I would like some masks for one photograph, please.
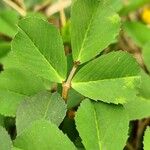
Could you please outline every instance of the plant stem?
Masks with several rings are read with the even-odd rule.
[[[26,11],[13,2],[14,1],[8,0],[3,0],[5,3],[14,9],[22,16],[26,16]]]
[[[61,11],[60,9],[60,18],[62,27],[64,27],[66,23],[66,18],[65,13],[63,8]]]
[[[63,83],[62,86],[63,87],[62,92],[62,96],[65,101],[66,102],[67,102],[68,94],[68,92],[71,87],[71,81],[75,73],[78,66],[77,64],[74,64],[70,73],[66,81],[66,82]]]

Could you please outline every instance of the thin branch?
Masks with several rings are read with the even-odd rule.
[[[48,17],[58,12],[59,12],[64,9],[70,6],[71,4],[71,0],[62,0],[64,1],[60,1],[54,4],[46,9],[46,14]]]
[[[8,0],[3,0],[5,3],[14,9],[22,16],[26,16],[26,11],[13,2],[14,1]]]
[[[71,87],[71,81],[75,73],[78,66],[79,65],[75,64],[74,65],[70,73],[66,82],[64,84],[63,82],[62,88],[63,86],[62,95],[63,98],[66,102],[68,97],[68,92]]]

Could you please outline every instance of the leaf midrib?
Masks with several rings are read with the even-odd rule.
[[[55,73],[59,80],[62,81],[63,81],[63,79],[55,69],[52,64],[48,61],[38,48],[36,44],[34,43],[32,39],[28,34],[29,33],[26,33],[19,25],[19,27],[21,30],[28,38],[31,42],[32,44],[33,42],[33,45],[37,51],[45,61]]]
[[[43,118],[44,119],[46,119],[46,116],[49,109],[49,107],[51,103],[52,99],[52,94],[51,97],[50,97],[48,102],[46,106],[45,112]]]
[[[85,33],[83,41],[80,49],[79,52],[77,61],[80,61],[82,52],[83,52],[85,43],[87,39],[88,33],[89,32],[92,25],[93,21],[95,17],[96,12],[97,13],[99,6],[100,3],[99,3],[92,16],[91,17],[89,24],[87,27],[87,29]]]
[[[100,138],[100,134],[99,136],[100,130],[98,124],[98,123],[97,119],[98,121],[96,111],[94,106],[93,105],[93,109],[95,122],[96,127],[95,125],[96,129],[97,133],[96,131],[97,135],[98,143],[99,150],[102,150],[102,146],[100,140],[101,142]]]
[[[130,76],[128,77],[122,77],[116,78],[102,79],[98,80],[86,81],[81,81],[75,82],[77,81],[72,81],[73,84],[86,84],[95,82],[104,81],[110,80],[113,81],[111,80],[124,79],[133,79],[131,78],[135,79],[133,78],[137,79],[141,77],[139,76]]]

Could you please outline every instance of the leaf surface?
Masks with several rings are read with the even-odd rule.
[[[71,142],[67,136],[62,133],[55,125],[50,122],[41,120],[40,121],[36,121],[20,135],[18,136],[17,137],[14,143],[15,146],[19,148],[21,148],[27,150],[34,150],[32,149],[39,150],[49,150],[53,149],[60,150],[66,150],[66,149],[70,150],[74,150],[76,149],[72,142]]]
[[[42,90],[46,89],[45,88],[41,79],[37,77],[33,74],[26,71],[19,70],[15,68],[11,68],[7,69],[1,73],[0,74],[0,112],[2,115],[9,116],[13,116],[13,118],[16,114],[16,111],[18,106],[23,99],[27,97],[35,94]]]
[[[108,4],[103,1],[93,0],[75,0],[73,3],[72,7],[71,16],[71,38],[73,54],[74,61],[79,61],[81,64],[91,59],[98,54],[111,43],[115,40],[115,38],[119,31],[120,27],[120,20],[119,15],[114,12],[113,9],[110,8]]]
[[[64,81],[66,77],[67,68],[67,64],[62,41],[60,34],[56,28],[56,27],[41,19],[37,18],[27,18],[22,20],[21,20],[18,25],[19,27],[19,31],[17,35],[15,37],[12,43],[12,49],[14,54],[17,58],[22,66],[22,68],[25,68],[30,71],[35,73],[36,75],[47,79],[51,81],[62,83],[62,81]]]
[[[139,94],[142,98],[143,97],[147,99],[150,99],[150,76],[147,74],[142,70],[141,73],[141,83],[140,87],[138,87]]]
[[[144,150],[149,150],[150,146],[150,127],[147,127],[146,132],[145,130],[144,141]]]
[[[33,122],[36,120],[44,119],[47,120],[51,121],[51,122],[56,124],[58,127],[63,120],[66,114],[67,109],[65,108],[68,106],[66,106],[64,101],[58,93],[51,94],[50,92],[42,92],[30,98],[29,98],[22,102],[17,111],[16,118],[17,134],[19,135],[25,129]]]
[[[0,149],[3,150],[11,150],[12,144],[10,137],[7,132],[4,128],[0,126]]]
[[[126,110],[127,115],[128,113],[129,120],[135,120],[144,118],[149,117],[150,117],[150,108],[149,110],[150,106],[150,100],[148,100],[144,98],[140,97],[136,97],[136,98],[123,105],[125,110]]]
[[[80,103],[84,98],[85,97],[73,89],[70,89],[68,94],[67,107],[69,109],[73,108],[74,107],[79,105]]]
[[[90,149],[101,150],[107,149],[110,150],[122,150],[126,142],[128,131],[128,117],[125,113],[125,111],[121,106],[111,105],[106,104],[101,102],[91,102],[91,101],[87,99],[82,102],[82,103],[76,115],[76,125],[79,132],[79,134],[82,139],[83,145],[84,145],[86,150],[92,150]]]
[[[129,121],[137,119],[142,119],[142,118],[150,116],[150,101],[141,99],[140,98],[129,102],[124,105],[117,105],[109,104],[101,102],[95,102],[91,100],[87,99],[83,100],[77,112],[75,119],[77,129],[82,140],[82,142],[86,150],[92,150],[90,149],[101,150],[105,150],[103,149],[110,150],[120,150],[124,148],[126,141],[128,137],[128,129]]]
[[[10,37],[14,37],[15,33],[16,35],[17,29],[17,25],[16,27],[19,18],[17,13],[15,11],[9,10],[1,10],[0,13],[0,33],[1,33]]]
[[[123,1],[122,0],[118,0],[112,1],[113,0],[108,0],[105,2],[117,12],[123,7]]]
[[[83,95],[92,99],[97,100],[101,100],[108,103],[114,103],[116,104],[121,103],[125,103],[130,99],[135,96],[135,87],[139,82],[139,67],[135,60],[132,56],[125,52],[113,52],[106,55],[104,55],[90,62],[78,71],[74,78],[72,82],[72,87],[77,91]]]

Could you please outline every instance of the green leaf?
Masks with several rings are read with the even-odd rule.
[[[66,106],[64,101],[58,93],[51,94],[50,92],[43,92],[29,98],[22,102],[17,111],[16,118],[17,134],[19,135],[25,129],[33,122],[36,120],[40,120],[42,119],[49,120],[53,123],[55,123],[58,127],[63,120],[66,114]]]
[[[35,17],[40,19],[47,20],[47,17],[41,12],[37,12],[33,11],[31,12],[27,12],[26,18],[31,17]]]
[[[11,10],[12,11],[8,10],[2,10],[4,11],[0,11],[0,33],[1,33],[10,37],[14,37],[14,35],[15,35],[17,31],[17,27],[16,25],[18,21],[19,18],[16,12]]]
[[[103,149],[112,150],[119,150],[123,149],[126,142],[128,131],[128,117],[125,113],[125,109],[124,111],[122,106],[110,105],[100,102],[91,102],[91,101],[87,99],[82,102],[80,107],[75,117],[77,129],[79,132],[79,134],[82,139],[83,145],[84,145],[86,150],[105,150]]]
[[[150,100],[145,99],[141,97],[136,97],[136,98],[123,105],[125,110],[126,110],[127,115],[128,113],[129,120],[134,120],[141,119],[146,117],[150,117]]]
[[[4,128],[0,126],[0,149],[3,150],[11,150],[12,144],[10,137],[7,132]]]
[[[0,114],[5,115],[3,116],[8,116],[15,117],[17,109],[17,108],[22,100],[27,96],[17,93],[16,93],[9,91],[5,90],[1,90],[0,93]]]
[[[24,70],[19,70],[15,68],[10,68],[12,69],[7,69],[3,71],[0,75],[0,89],[2,89],[18,93],[29,96],[34,94],[40,91],[45,89],[44,85],[43,87],[42,79],[39,78],[35,76],[31,73]]]
[[[150,99],[150,76],[143,71],[141,73],[141,84],[139,88],[138,87],[139,95],[147,99]]]
[[[37,121],[32,124],[27,130],[20,135],[18,136],[17,137],[14,143],[15,146],[19,148],[21,148],[27,150],[55,150],[53,149],[60,150],[67,150],[65,149],[71,150],[75,150],[75,147],[72,142],[68,139],[66,135],[65,135],[53,124],[47,121],[44,121],[40,120],[42,121]]]
[[[67,68],[67,64],[62,41],[61,37],[57,29],[52,25],[45,21],[41,19],[35,18],[27,18],[20,21],[18,27],[19,25],[19,31],[18,33],[15,37],[12,43],[12,49],[15,56],[16,56],[23,68],[25,68],[30,71],[35,73],[36,75],[47,79],[51,81],[62,83],[62,81],[64,81],[66,77]]]
[[[150,54],[150,42],[146,44],[143,48],[143,52],[142,53],[144,61],[145,64],[148,70],[150,71],[150,56],[149,58]]]
[[[101,102],[97,102],[91,101],[88,99],[83,100],[78,110],[75,118],[77,129],[82,140],[82,142],[86,150],[96,149],[102,150],[106,149],[111,150],[122,150],[125,145],[126,141],[128,137],[128,125],[130,120],[142,119],[142,118],[150,116],[150,101],[139,98],[137,98],[123,105],[117,105],[109,104]]]
[[[10,42],[5,42],[1,41],[3,42],[0,41],[0,59],[5,56],[6,56],[6,54],[10,51],[11,47],[10,46]]]
[[[150,42],[150,35],[149,37],[150,33],[150,29],[145,25],[139,22],[125,22],[123,26],[125,31],[129,37],[131,37],[134,42],[139,46],[142,47],[148,42]]]
[[[85,96],[95,100],[101,100],[108,103],[114,103],[116,104],[121,103],[125,103],[131,99],[135,96],[135,87],[139,82],[139,67],[134,58],[129,54],[125,52],[113,52],[106,55],[104,55],[90,62],[78,71],[74,78],[72,82],[72,88],[73,88],[80,93]]]
[[[35,94],[42,90],[46,89],[45,88],[43,84],[41,79],[37,77],[33,74],[28,72],[29,71],[24,71],[13,68],[9,68],[11,69],[7,69],[0,74],[0,114],[7,116],[15,116],[17,108],[20,103],[23,99],[27,97]]]
[[[69,109],[70,109],[80,104],[80,103],[84,98],[84,96],[77,92],[73,89],[70,89],[68,94],[67,107]]]
[[[104,2],[108,2],[106,3],[116,11],[118,12],[123,6],[123,2],[124,1],[120,0],[111,1],[113,0],[108,0]]]
[[[150,146],[150,127],[147,127],[146,132],[145,130],[144,141],[144,150],[149,150]]]
[[[120,20],[119,15],[114,12],[109,6],[108,8],[108,3],[105,4],[105,2],[96,0],[77,0],[73,3],[71,15],[72,13],[71,20],[71,36],[73,55],[74,61],[79,61],[81,64],[91,59],[95,56],[97,55],[103,50],[111,43],[115,40],[115,38],[119,31],[120,27]]]

